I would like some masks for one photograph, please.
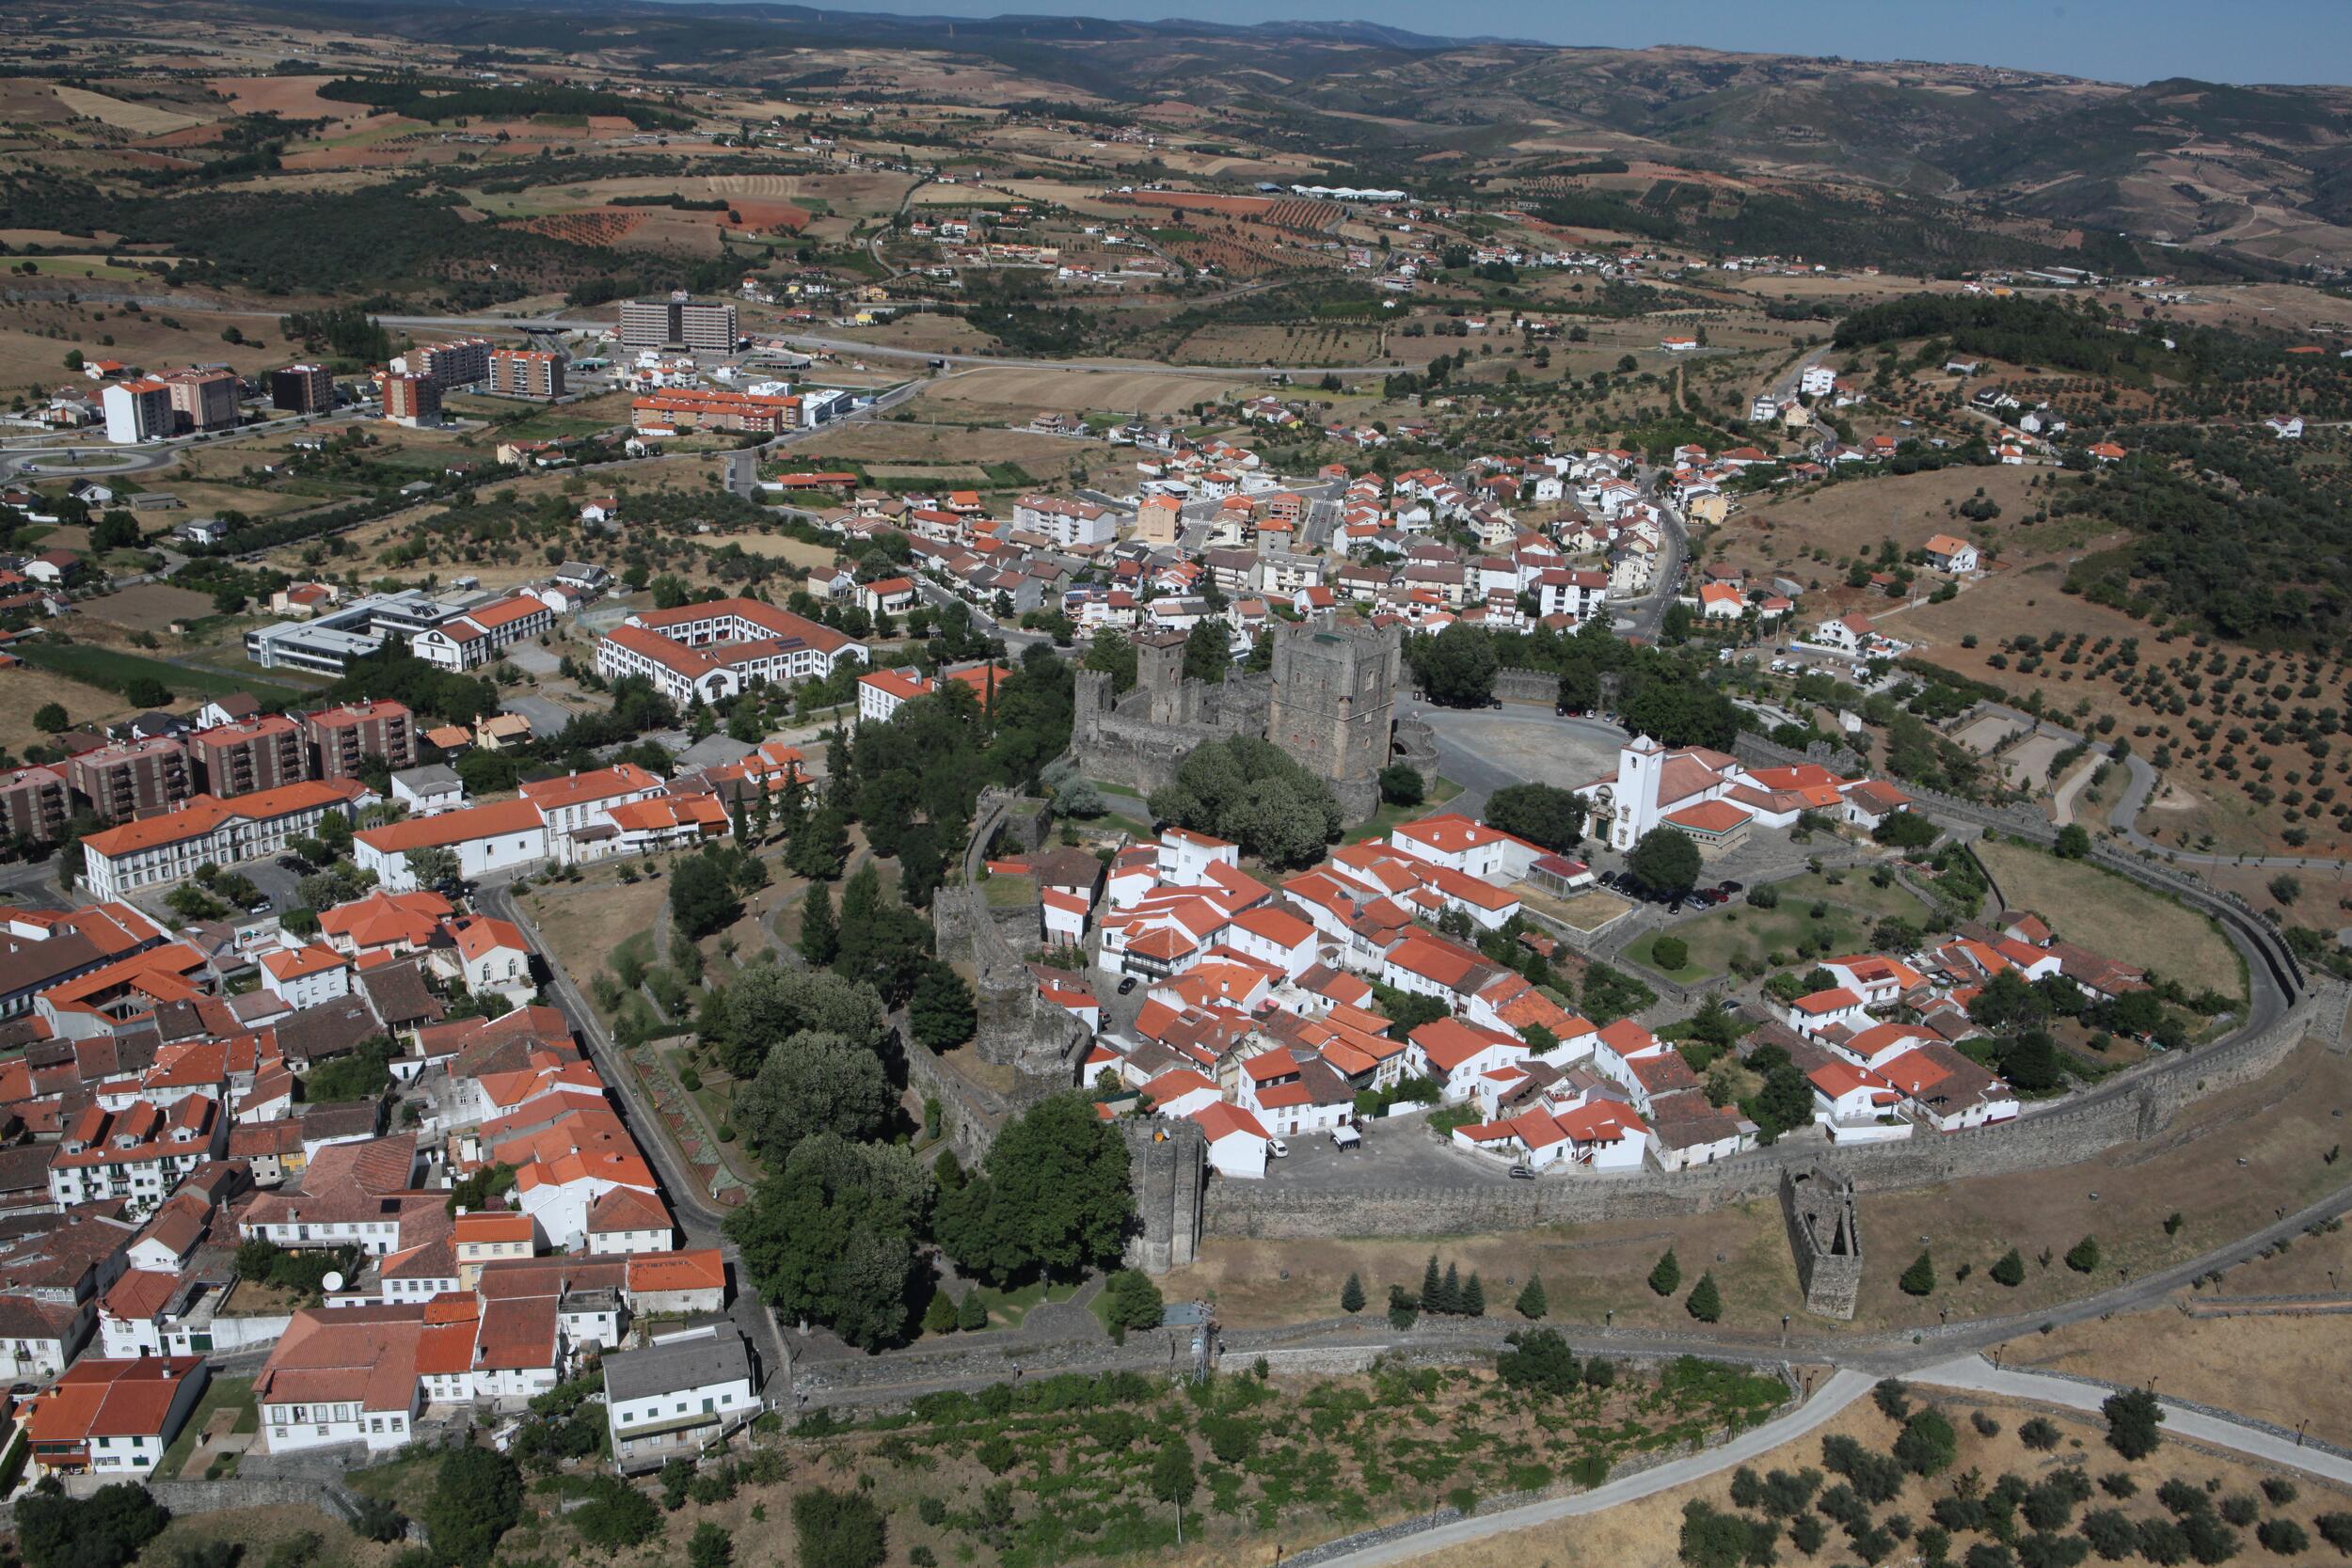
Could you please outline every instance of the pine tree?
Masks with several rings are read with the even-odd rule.
[[[1345,1283],[1341,1297],[1341,1305],[1343,1311],[1352,1314],[1359,1312],[1366,1304],[1366,1296],[1358,1275],[1351,1272]]]
[[[1990,1273],[1992,1279],[2005,1287],[2014,1288],[2023,1283],[2025,1272],[2022,1255],[2013,1247],[1992,1266]]]
[[[1436,1309],[1450,1314],[1460,1314],[1464,1309],[1461,1279],[1456,1265],[1449,1260],[1442,1280],[1442,1296]]]
[[[1722,1308],[1721,1298],[1710,1272],[1706,1272],[1686,1300],[1686,1307],[1691,1316],[1701,1323],[1713,1323],[1719,1320]]]
[[[1469,1275],[1463,1287],[1459,1309],[1464,1315],[1471,1317],[1483,1317],[1486,1310],[1486,1298],[1481,1278],[1475,1271]]]
[[[811,884],[804,898],[798,949],[811,966],[821,969],[830,965],[839,950],[838,933],[830,888],[824,882]]]
[[[1434,1312],[1445,1310],[1443,1286],[1436,1254],[1431,1254],[1427,1262],[1420,1294],[1420,1306],[1422,1310]]]
[[[1936,1280],[1934,1266],[1930,1252],[1924,1249],[1899,1278],[1899,1287],[1905,1293],[1916,1297],[1924,1297],[1932,1293]]]
[[[1681,1275],[1678,1261],[1671,1246],[1661,1257],[1648,1277],[1648,1284],[1653,1292],[1662,1297],[1671,1295],[1680,1287]]]
[[[2069,1269],[2081,1274],[2090,1274],[2098,1268],[2101,1255],[2100,1248],[2095,1237],[2087,1235],[2065,1255],[2064,1261]]]
[[[1539,1275],[1533,1275],[1516,1302],[1516,1308],[1522,1317],[1532,1321],[1543,1319],[1548,1313],[1548,1303]]]

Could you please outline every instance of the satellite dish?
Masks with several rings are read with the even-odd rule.
[[[339,1271],[329,1271],[321,1281],[324,1291],[330,1293],[339,1291],[345,1283],[343,1275]]]

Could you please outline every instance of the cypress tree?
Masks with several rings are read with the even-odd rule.
[[[838,952],[839,941],[830,887],[822,882],[812,884],[804,897],[798,949],[812,967],[821,969],[830,966]]]
[[[1518,1297],[1516,1308],[1522,1317],[1532,1321],[1543,1319],[1548,1313],[1548,1303],[1539,1275],[1534,1275]]]
[[[1345,1283],[1341,1297],[1341,1305],[1343,1311],[1352,1314],[1359,1312],[1366,1304],[1366,1297],[1358,1274],[1351,1272]]]
[[[1449,1260],[1442,1280],[1442,1298],[1436,1309],[1450,1314],[1459,1314],[1464,1310],[1462,1287],[1457,1266]]]
[[[1653,1292],[1662,1297],[1671,1295],[1680,1287],[1681,1275],[1678,1261],[1671,1246],[1661,1258],[1648,1277],[1648,1284]]]
[[[1931,1293],[1935,1287],[1935,1272],[1930,1252],[1924,1249],[1899,1278],[1899,1287],[1905,1293],[1916,1297],[1924,1297]]]
[[[1419,1304],[1422,1309],[1434,1312],[1443,1310],[1443,1285],[1436,1256],[1432,1254],[1428,1259],[1422,1286]]]
[[[1722,1308],[1720,1295],[1710,1272],[1704,1273],[1687,1299],[1686,1307],[1692,1317],[1699,1322],[1712,1323],[1719,1320]]]

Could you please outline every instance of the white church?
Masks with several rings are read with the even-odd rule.
[[[1891,812],[1909,809],[1910,798],[1895,786],[1874,780],[1848,780],[1815,763],[1752,769],[1729,753],[1698,747],[1670,751],[1645,734],[1621,746],[1617,770],[1576,790],[1590,804],[1592,831],[1622,854],[1658,827],[1672,827],[1692,836],[1703,848],[1727,847],[1742,840],[1752,826],[1787,829],[1807,811],[1870,829]]]

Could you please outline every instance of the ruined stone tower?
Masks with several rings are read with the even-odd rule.
[[[1402,661],[1400,632],[1394,627],[1377,628],[1353,621],[1327,620],[1277,626],[1266,738],[1331,785],[1350,821],[1369,817],[1378,807],[1377,773],[1389,763],[1393,701]]]
[[[1862,1248],[1858,1227],[1858,1209],[1853,1182],[1818,1163],[1804,1172],[1788,1168],[1782,1174],[1782,1198],[1794,1259],[1808,1312],[1850,1321],[1855,1313],[1862,1271]]]

